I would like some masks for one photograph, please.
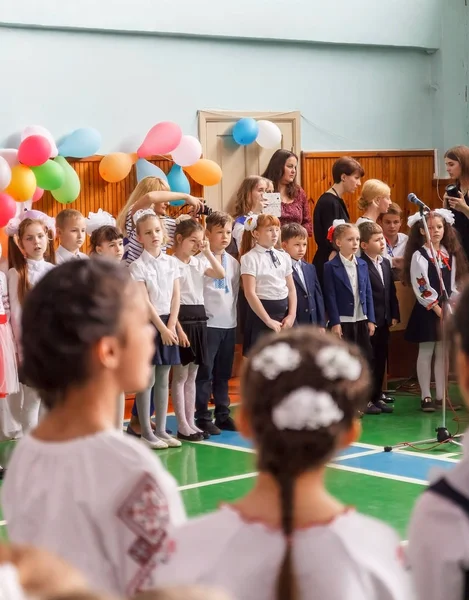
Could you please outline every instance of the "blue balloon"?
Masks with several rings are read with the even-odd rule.
[[[82,158],[94,155],[99,149],[101,145],[101,134],[94,128],[86,127],[88,128],[81,128],[74,131],[65,137],[58,146],[58,154],[65,157]]]
[[[178,192],[186,194],[190,194],[190,184],[185,174],[182,169],[179,165],[174,164],[167,176],[167,180],[170,187],[171,191]],[[181,199],[170,202],[171,205],[175,206],[179,206],[185,204],[185,200]]]
[[[259,128],[258,124],[256,120],[252,118],[242,118],[234,126],[232,134],[235,141],[240,145],[248,145],[254,142],[257,138],[259,132]]]
[[[144,159],[138,159],[136,163],[136,172],[137,182],[139,182],[143,179],[147,177],[155,177],[161,179],[166,182],[168,182],[167,176],[159,167]]]

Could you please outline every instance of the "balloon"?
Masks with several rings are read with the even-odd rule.
[[[51,155],[47,158],[53,158],[57,156],[58,152],[56,144],[54,139],[51,133],[45,128],[41,126],[33,125],[34,126],[29,126],[24,129],[21,136],[21,141],[25,140],[26,138],[34,135],[38,135],[44,137],[49,141],[51,148]]]
[[[39,201],[42,197],[44,193],[44,189],[37,187],[36,190],[33,195],[32,200],[33,203]]]
[[[165,173],[161,169],[155,165],[144,159],[138,159],[136,163],[136,172],[137,182],[139,182],[143,179],[147,177],[156,177],[161,179],[167,182],[167,177]]]
[[[59,145],[58,148],[59,155],[64,156],[78,158],[84,158],[93,155],[98,151],[102,141],[100,133],[95,128],[87,127],[75,130],[64,138]]]
[[[6,160],[10,167],[12,167],[18,164],[19,164],[18,157],[18,150],[16,149],[0,149],[0,157],[4,158]]]
[[[204,186],[212,186],[218,184],[222,177],[222,172],[220,166],[212,160],[202,158],[193,165],[185,168],[185,171],[198,183]]]
[[[162,155],[173,152],[177,148],[181,141],[182,136],[182,132],[179,126],[172,122],[161,122],[151,128],[137,152],[140,158],[144,158],[153,155]]]
[[[118,182],[126,178],[132,167],[132,157],[128,154],[118,152],[116,153],[112,153],[104,156],[99,165],[99,171],[102,178],[106,181],[112,183]]]
[[[65,174],[61,164],[60,164],[54,160],[47,160],[43,165],[36,167],[31,167],[36,179],[37,186],[46,190],[55,190],[59,188],[63,185],[65,178]]]
[[[15,199],[18,202],[22,202],[26,201],[32,197],[37,186],[34,174],[29,167],[22,165],[16,165],[11,170],[12,177],[9,186],[4,191]]]
[[[8,223],[10,219],[14,218],[16,214],[17,204],[13,198],[9,195],[3,192],[0,195],[0,227],[4,227]]]
[[[258,124],[259,132],[256,141],[262,148],[271,149],[278,147],[281,144],[282,136],[281,130],[279,128],[276,124],[266,120],[260,120],[256,123]]]
[[[61,167],[64,172],[64,181],[60,188],[51,191],[53,197],[61,204],[68,204],[76,200],[80,193],[80,180],[75,170],[70,165],[65,158],[61,156],[57,156],[54,160],[54,162],[61,166]]]
[[[201,157],[202,152],[202,148],[199,140],[192,136],[188,135],[183,135],[180,143],[176,149],[171,154],[173,160],[176,164],[184,167],[192,165]]]
[[[38,166],[44,164],[49,158],[51,154],[51,146],[48,140],[44,137],[38,135],[34,135],[24,139],[21,143],[18,150],[18,158],[19,162],[27,166],[32,167]]]
[[[5,232],[4,229],[0,229],[0,245],[1,249],[0,256],[7,257],[8,255],[8,236]]]
[[[248,145],[255,141],[259,132],[259,128],[257,122],[252,118],[242,118],[234,126],[232,134],[235,141],[240,145]]]
[[[12,175],[10,166],[4,158],[0,156],[0,191],[5,189],[10,184]]]
[[[190,193],[190,184],[186,176],[179,165],[174,164],[167,176],[168,182],[170,186],[171,191],[183,193],[188,194]],[[171,205],[176,206],[182,205],[186,202],[182,199],[169,202]]]

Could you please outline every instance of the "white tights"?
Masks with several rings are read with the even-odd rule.
[[[432,358],[435,351],[435,361],[434,366],[436,390],[436,399],[440,401],[443,397],[445,382],[445,362],[442,342],[424,342],[419,344],[419,350],[417,362],[417,374],[418,380],[421,390],[421,398],[431,397],[430,385],[431,383],[431,372]]]
[[[196,387],[195,383],[198,367],[194,362],[184,366],[180,365],[173,367],[172,392],[172,400],[177,420],[178,432],[186,436],[202,431],[195,426],[195,409]]]

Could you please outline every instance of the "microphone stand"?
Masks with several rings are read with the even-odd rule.
[[[425,216],[428,212],[423,206],[419,206],[420,213],[427,244],[430,249],[431,255],[438,274],[440,293],[438,301],[442,312],[440,320],[444,361],[444,385],[442,403],[442,424],[435,429],[436,434],[436,438],[421,440],[410,442],[401,442],[392,446],[384,446],[384,452],[390,452],[394,449],[412,446],[425,445],[431,443],[450,443],[461,447],[462,445],[458,440],[462,438],[463,434],[451,435],[447,428],[446,419],[447,392],[449,369],[448,334],[448,321],[453,312],[449,297],[444,283],[442,271],[435,249],[431,240],[427,222]]]

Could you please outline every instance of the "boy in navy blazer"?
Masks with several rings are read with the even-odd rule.
[[[385,396],[382,391],[382,385],[386,369],[389,339],[389,327],[398,324],[400,317],[398,300],[390,261],[382,256],[385,248],[385,240],[382,228],[374,222],[362,222],[359,227],[361,242],[362,258],[368,265],[375,312],[376,330],[371,342],[373,353],[373,391],[372,402],[383,412],[392,412],[392,408],[387,406],[386,402],[392,402],[393,398]]]
[[[303,259],[307,251],[308,235],[306,229],[298,223],[290,223],[285,225],[281,229],[281,238],[283,250],[289,254],[292,260],[293,272],[293,278],[297,294],[297,322],[299,325],[306,324],[311,324],[316,325],[325,330],[325,311],[322,291],[319,283],[314,265],[304,262]]]

